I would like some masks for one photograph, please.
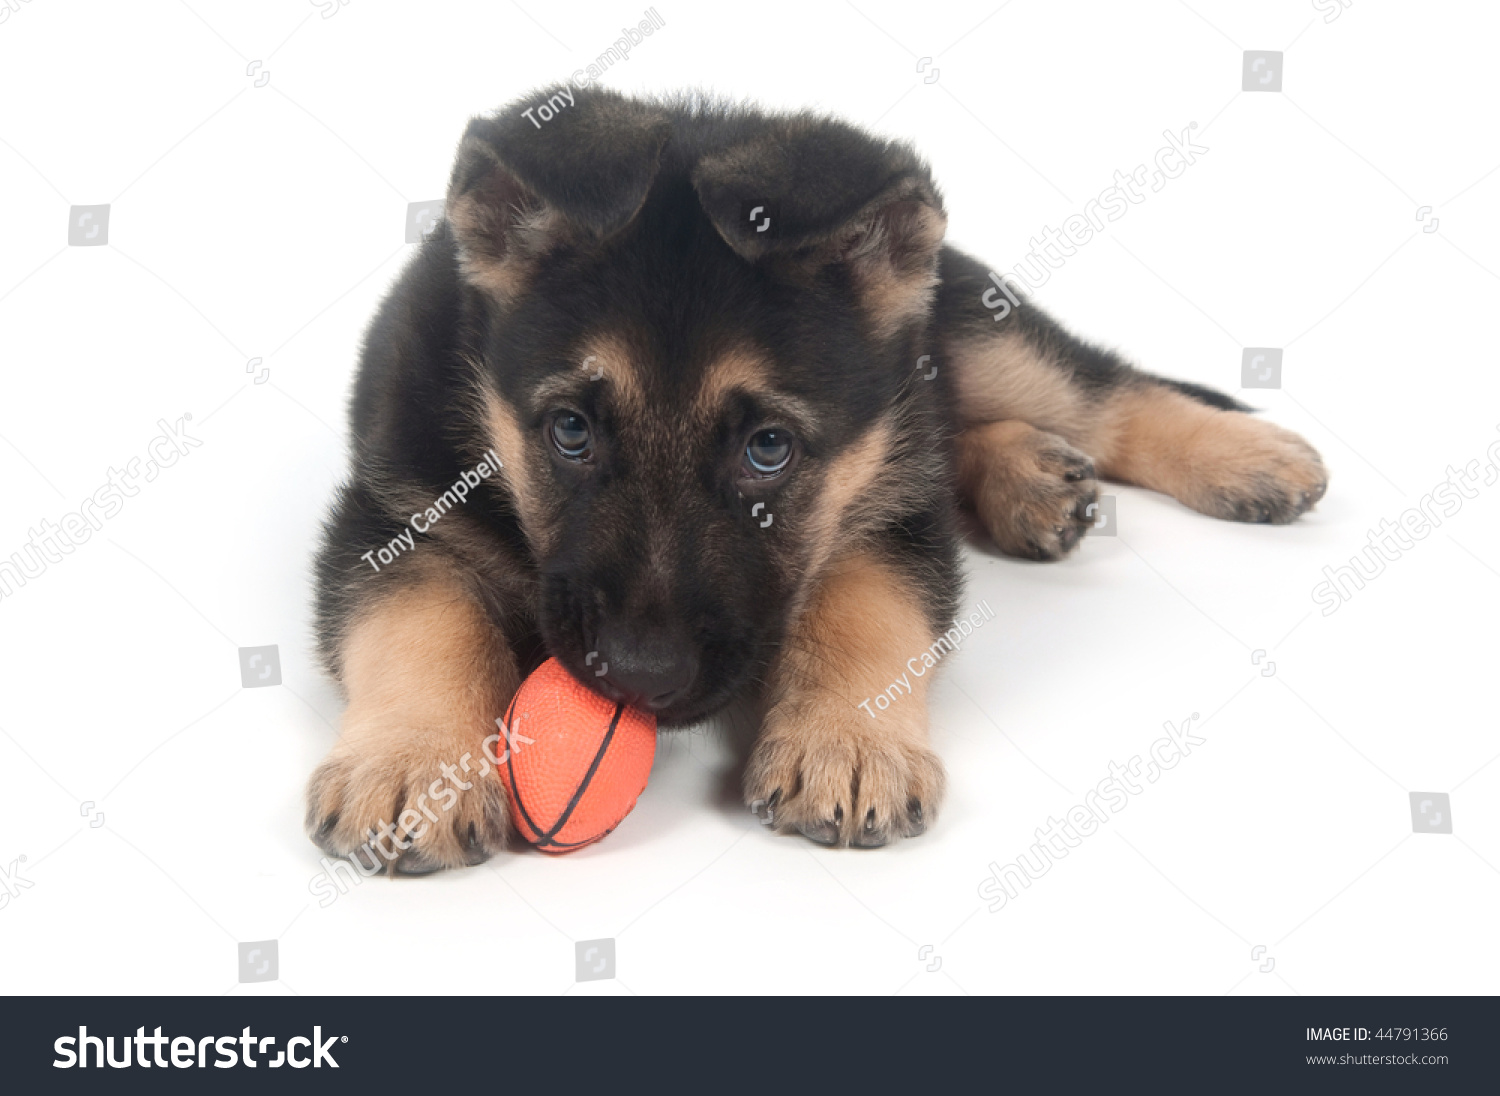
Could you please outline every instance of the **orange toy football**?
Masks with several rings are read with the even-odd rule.
[[[578,682],[552,657],[522,682],[504,719],[511,747],[499,774],[509,801],[513,822],[524,838],[542,851],[558,855],[588,845],[609,834],[632,809],[650,777],[656,739],[656,720],[653,714],[603,698]]]

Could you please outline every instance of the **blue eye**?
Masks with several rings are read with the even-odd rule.
[[[793,449],[793,436],[785,429],[773,428],[759,431],[750,438],[745,451],[745,463],[754,474],[762,476],[774,476],[783,471],[790,461]]]
[[[564,411],[556,414],[552,420],[551,429],[552,441],[560,454],[570,460],[584,460],[590,455],[591,445],[591,432],[587,421],[580,415],[575,412]]]

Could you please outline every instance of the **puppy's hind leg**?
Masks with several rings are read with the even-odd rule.
[[[1091,458],[1100,477],[1158,490],[1203,513],[1230,520],[1286,524],[1313,506],[1326,491],[1328,474],[1318,453],[1298,435],[1251,415],[1236,399],[1200,386],[1168,380],[1134,369],[1116,354],[1082,342],[1024,299],[1011,302],[998,292],[984,267],[955,249],[943,249],[934,324],[953,374],[959,419],[961,488],[1003,550],[1036,558],[1058,558],[1070,545],[1069,477],[1094,478],[1079,471],[1082,457]],[[1044,437],[1030,435],[1015,423],[1027,424]]]
[[[1327,490],[1328,473],[1318,452],[1297,434],[1243,412],[1208,405],[1182,391],[1160,383],[1134,386],[1109,400],[1096,449],[1098,464],[1105,477],[1158,490],[1205,514],[1227,520],[1277,524],[1288,524],[1317,503]]]

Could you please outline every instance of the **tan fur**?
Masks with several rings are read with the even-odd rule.
[[[769,364],[762,355],[747,347],[737,347],[720,355],[705,369],[702,380],[692,400],[693,417],[702,420],[712,420],[732,393],[738,390],[757,395],[773,392]]]
[[[516,412],[502,397],[486,384],[482,391],[483,412],[489,436],[501,460],[504,477],[521,519],[521,524],[534,551],[541,555],[548,549],[548,524],[544,519],[537,478],[532,468],[535,450],[526,437]]]
[[[1060,456],[1058,441],[1094,459],[1100,476],[1161,491],[1202,512],[1230,520],[1288,522],[1312,506],[1326,490],[1327,473],[1316,451],[1297,435],[1244,413],[1214,409],[1180,392],[1144,378],[1131,378],[1099,400],[1082,392],[1059,367],[1019,335],[998,334],[956,341],[950,349],[963,432],[959,454],[969,453],[965,494],[1002,550],[1039,559],[1056,559],[1070,548],[1067,522],[1058,520],[1079,485],[1064,482],[1064,467],[1077,462]],[[1045,444],[1011,424],[1024,423],[1055,439]],[[1047,542],[1046,529],[1064,526],[1063,541]],[[977,466],[987,459],[995,467],[986,474]],[[1005,430],[975,429],[1005,423]],[[1038,456],[1049,449],[1055,454],[1049,461]]]
[[[807,510],[805,576],[814,580],[819,577],[838,546],[856,544],[862,531],[858,513],[883,514],[890,512],[881,502],[880,480],[894,442],[894,428],[890,420],[881,420],[857,441],[834,457],[822,474],[818,497]],[[798,611],[802,603],[801,599],[792,606],[792,612]],[[811,586],[804,586],[804,599]]]
[[[710,428],[718,421],[726,401],[736,392],[744,392],[754,397],[773,414],[785,416],[786,425],[794,429],[815,430],[818,425],[818,410],[807,402],[777,388],[770,364],[763,354],[750,345],[735,347],[716,356],[704,370],[702,379],[689,404],[688,416],[701,427]]]
[[[449,201],[444,214],[453,227],[457,241],[460,270],[466,280],[501,303],[508,302],[520,294],[539,259],[555,241],[564,226],[555,212],[540,206],[529,209],[513,222],[508,221],[515,211],[494,204],[481,189]]]
[[[1057,559],[1071,550],[1086,531],[1092,517],[1087,507],[1098,500],[1098,486],[1092,461],[1058,435],[1047,433],[1021,421],[974,424],[960,434],[957,446],[958,475],[961,498],[974,508],[981,522],[998,547],[1008,554],[1036,559]]]
[[[1038,353],[1020,335],[988,335],[956,342],[949,352],[955,366],[955,383],[962,425],[1013,420],[1028,422],[1040,430],[1060,435],[1082,448],[1096,422],[1063,371]]]
[[[928,747],[926,695],[934,669],[922,666],[921,656],[933,642],[931,628],[910,587],[873,556],[858,553],[832,566],[785,642],[773,672],[771,702],[745,776],[746,803],[769,808],[777,829],[798,829],[824,844],[882,844],[894,837],[919,833],[934,818],[945,785],[941,763]],[[911,689],[902,688],[884,711],[878,710],[872,700],[904,676]],[[873,716],[858,705],[868,698]],[[924,675],[912,674],[911,661]]]
[[[1216,517],[1255,521],[1289,521],[1323,496],[1329,476],[1317,452],[1295,433],[1243,413],[1211,408],[1169,388],[1145,387],[1121,391],[1111,399],[1091,451],[1103,476],[1170,494],[1188,506]]]
[[[537,406],[545,408],[555,406],[559,408],[576,403],[580,391],[591,385],[604,385],[610,400],[623,416],[637,420],[648,414],[647,396],[641,378],[640,354],[625,338],[612,334],[601,334],[593,338],[580,349],[574,370],[553,376],[544,381],[531,396]]]
[[[400,858],[403,869],[428,870],[477,862],[505,845],[507,816],[503,792],[484,751],[484,740],[499,730],[495,723],[519,684],[519,673],[502,636],[446,562],[431,556],[412,558],[413,581],[368,607],[349,629],[340,650],[341,676],[349,697],[339,740],[310,780],[308,828],[326,851],[349,855],[387,822],[397,825],[396,837],[412,845]],[[443,763],[455,767],[457,779],[474,786],[460,791],[442,772]],[[454,789],[457,799],[431,794],[434,781]],[[502,739],[489,748],[498,760],[505,748]],[[382,843],[392,853],[399,851],[391,838]]]
[[[938,281],[936,258],[946,227],[946,217],[942,212],[924,204],[909,202],[901,205],[911,208],[891,214],[902,219],[900,247],[906,252],[892,261],[890,233],[883,223],[870,230],[868,237],[848,259],[864,308],[873,325],[875,336],[882,340],[891,338],[904,327],[928,316]]]

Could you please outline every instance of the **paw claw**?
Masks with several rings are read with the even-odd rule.
[[[798,823],[797,828],[807,838],[820,845],[831,847],[838,844],[838,826],[832,821],[825,821],[817,823]]]
[[[876,809],[872,807],[867,810],[862,830],[850,840],[851,847],[860,848],[876,848],[885,846],[889,842],[889,837],[884,828],[878,825],[876,815]]]
[[[395,874],[401,875],[418,876],[430,874],[442,870],[443,865],[431,859],[414,848],[405,852],[394,864]]]
[[[908,836],[917,836],[925,832],[926,824],[924,817],[923,805],[920,800],[915,797],[908,801],[907,810],[909,823]]]
[[[337,812],[331,812],[322,822],[312,834],[312,839],[320,848],[324,847],[323,842],[338,824],[340,816]],[[311,828],[311,819],[308,826]]]

